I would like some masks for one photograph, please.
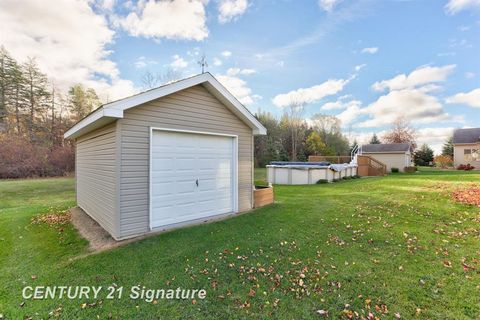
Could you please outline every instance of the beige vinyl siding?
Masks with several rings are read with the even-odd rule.
[[[480,144],[466,144],[460,145],[458,144],[454,146],[454,166],[456,167],[462,164],[467,165],[465,164],[469,164],[475,167],[475,169],[480,169],[480,161],[475,161],[471,160],[469,161],[465,159],[465,152],[464,154],[465,149],[474,149],[479,150],[480,148]]]
[[[407,166],[407,163],[410,163],[410,159],[409,154],[403,153],[367,153],[365,152],[362,154],[370,156],[375,159],[385,164],[387,168],[387,173],[391,172],[391,168],[398,168],[400,172],[403,172],[405,167]]]
[[[122,238],[149,232],[149,157],[150,127],[154,127],[238,135],[238,197],[239,211],[244,211],[252,208],[252,185],[253,177],[252,173],[253,157],[252,129],[245,124],[202,86],[197,85],[125,111],[123,119],[119,120],[121,135],[120,228],[120,234]]]
[[[76,174],[77,204],[89,215],[95,220],[114,237],[118,235],[115,216],[116,212],[116,179],[117,175],[116,146],[116,125],[113,123],[80,137],[76,142]]]

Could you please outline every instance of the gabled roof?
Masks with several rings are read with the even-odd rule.
[[[362,145],[362,153],[402,153],[410,151],[410,144],[406,143],[395,143],[391,144],[368,144]]]
[[[462,144],[479,143],[480,141],[480,128],[471,128],[469,129],[458,129],[454,130],[453,139],[453,144]]]
[[[64,138],[76,138],[98,128],[123,117],[124,111],[131,108],[182,90],[198,85],[202,85],[213,95],[222,102],[225,106],[250,127],[255,135],[266,135],[266,128],[222,85],[209,73],[205,73],[181,80],[138,94],[103,105],[77,123],[64,134]]]

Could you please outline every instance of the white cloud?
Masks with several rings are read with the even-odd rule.
[[[134,63],[135,68],[139,69],[143,68],[147,66],[147,61],[146,63],[145,58],[146,57],[142,56],[138,58]]]
[[[433,149],[436,154],[440,154],[443,144],[453,133],[454,127],[427,127],[427,128],[416,129],[417,137],[417,143],[420,147],[424,143],[428,144]],[[374,133],[373,131],[371,132],[351,132],[348,137],[351,144],[355,139],[360,145],[364,144],[368,144],[372,137]],[[383,130],[374,132],[380,138],[387,133],[387,130]]]
[[[374,54],[377,53],[379,49],[377,48],[379,47],[366,47],[368,48],[364,48],[361,50],[361,54],[362,53]]]
[[[317,85],[307,88],[302,88],[295,90],[291,91],[287,93],[277,95],[273,98],[273,102],[276,106],[281,107],[285,107],[289,105],[292,101],[299,103],[312,103],[317,102],[323,98],[327,96],[334,95],[343,90],[344,86],[354,77],[347,79],[331,79],[326,81],[321,84]]]
[[[348,107],[356,105],[356,106],[360,106],[361,102],[357,100],[353,100],[346,102],[341,101],[344,100],[350,96],[343,96],[338,98],[340,99],[338,101],[325,103],[321,108],[321,110],[330,110],[347,109]]]
[[[17,0],[5,0],[0,2],[0,20],[2,24],[2,30],[0,34],[0,42],[17,60],[25,60],[28,56],[36,58],[40,67],[61,90],[65,90],[70,86],[76,83],[83,83],[94,88],[101,98],[115,99],[133,94],[136,90],[131,81],[121,79],[117,65],[109,59],[110,52],[106,47],[113,42],[114,31],[110,29],[105,18],[95,13],[86,1],[59,1],[52,5],[45,5],[45,1],[37,0],[23,0],[20,6]]]
[[[425,143],[429,145],[433,149],[436,154],[441,154],[442,146],[447,139],[453,134],[454,128],[452,127],[445,127],[441,128],[423,128],[417,130],[417,141],[418,147]]]
[[[344,110],[341,112],[335,116],[341,121],[343,127],[347,127],[363,113],[365,113],[361,107],[362,103],[358,100],[343,101],[346,99],[351,98],[350,94],[345,96],[339,97],[337,101],[333,102],[329,102],[325,104],[320,108],[325,111],[338,110]]]
[[[231,21],[236,19],[245,13],[248,7],[248,0],[218,0],[218,9],[219,13],[218,17],[218,21],[223,24]]]
[[[223,64],[222,60],[216,57],[213,59],[213,62],[214,66],[221,66]]]
[[[206,1],[198,0],[154,1],[156,0],[149,0],[146,2],[141,0],[137,5],[137,10],[129,13],[126,17],[119,17],[117,23],[131,35],[136,36],[142,36],[148,38],[161,38],[174,39],[195,40],[200,41],[208,37],[208,30],[206,26],[206,20],[205,7]]]
[[[220,54],[226,58],[230,57],[232,54],[232,52],[227,50],[224,51]]]
[[[334,8],[336,6],[341,2],[344,0],[318,0],[318,4],[320,7],[322,9],[327,12],[331,12]]]
[[[453,65],[447,65],[442,67],[437,67],[425,66],[417,68],[408,75],[400,74],[391,79],[378,82],[374,83],[371,87],[376,91],[382,91],[386,89],[393,90],[397,90],[409,88],[415,88],[420,86],[437,82],[442,82],[446,80],[448,76],[453,70],[457,66]]]
[[[356,70],[354,71],[358,71],[357,72],[364,68],[366,65],[367,64],[363,64],[359,65],[356,65],[354,69]]]
[[[374,132],[377,136],[377,137],[381,139],[381,137],[386,133],[386,129],[381,131],[360,132],[349,132],[346,134],[348,139],[350,143],[354,143],[352,142],[356,140],[359,145],[368,144],[373,136]]]
[[[354,100],[347,103],[345,104],[346,108],[344,111],[337,115],[336,114],[337,118],[341,121],[343,127],[346,127],[352,124],[358,117],[364,113],[364,111],[361,107],[361,102],[356,100]]]
[[[394,122],[400,116],[414,123],[431,123],[448,120],[453,120],[453,118],[445,112],[441,104],[436,97],[429,95],[424,91],[419,89],[405,89],[392,91],[387,94],[380,97],[363,110],[367,114],[372,118],[359,124],[359,127],[376,127],[388,125]]]
[[[227,74],[228,76],[245,75],[251,75],[257,73],[257,71],[253,69],[250,69],[230,68],[227,70]]]
[[[437,56],[440,57],[452,57],[456,55],[456,52],[440,52],[442,53],[438,53]]]
[[[115,4],[115,0],[100,0],[96,2],[100,5],[101,8],[105,10],[110,11],[112,10]]]
[[[450,14],[455,14],[461,11],[468,9],[480,8],[480,0],[449,0],[449,1],[445,6],[445,10]]]
[[[473,72],[466,72],[465,75],[466,78],[469,79],[473,78],[477,75]]]
[[[154,60],[148,59],[144,56],[141,56],[137,58],[134,63],[135,68],[140,69],[147,67],[149,65],[154,64],[158,64],[158,62]]]
[[[331,102],[325,103],[325,104],[321,106],[321,110],[325,110],[325,111],[329,110],[342,109],[346,108],[346,105],[340,101],[334,101],[336,102]]]
[[[445,103],[454,104],[463,104],[476,108],[480,108],[480,87],[469,92],[463,93],[459,93],[447,98]]]
[[[216,77],[219,82],[223,85],[243,104],[247,106],[252,104],[257,100],[261,99],[261,96],[253,94],[251,89],[248,86],[247,82],[240,78],[236,76],[218,74]]]
[[[173,59],[172,63],[169,65],[175,70],[182,69],[187,67],[188,66],[188,62],[186,61],[181,57],[177,54],[172,57]]]

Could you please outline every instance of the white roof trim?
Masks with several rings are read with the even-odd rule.
[[[106,104],[101,107],[80,121],[76,124],[64,134],[64,138],[75,138],[87,133],[114,120],[123,118],[123,111],[139,105],[185,89],[196,85],[203,84],[205,88],[224,104],[237,116],[251,127],[255,135],[266,135],[266,129],[234,96],[209,73],[204,73],[199,75],[179,81],[126,98]]]
[[[407,150],[408,151],[387,151],[377,152],[379,151],[375,152],[368,152],[362,151],[362,154],[407,154],[411,152]]]

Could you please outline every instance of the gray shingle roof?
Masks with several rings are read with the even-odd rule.
[[[468,129],[456,129],[454,132],[453,139],[453,143],[455,144],[470,143],[476,143],[480,141],[480,128],[472,128]]]
[[[384,153],[393,152],[406,152],[410,150],[410,144],[406,143],[394,143],[392,144],[368,144],[362,145],[362,152],[365,153],[376,153],[380,152]]]

